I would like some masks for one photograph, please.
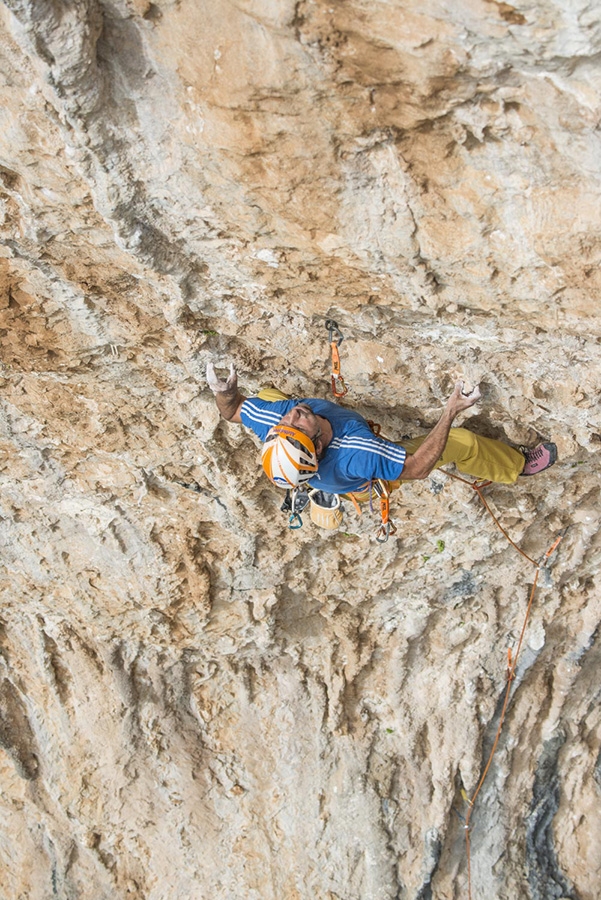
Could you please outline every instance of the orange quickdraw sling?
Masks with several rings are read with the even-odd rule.
[[[381,524],[376,535],[376,541],[380,543],[386,542],[390,535],[394,535],[397,531],[396,527],[390,519],[389,515],[390,509],[390,505],[389,500],[390,492],[385,482],[379,479],[373,482],[373,487],[380,500]]]
[[[325,325],[329,332],[329,340],[332,360],[331,385],[334,397],[339,398],[344,397],[348,391],[348,389],[341,374],[340,359],[338,348],[344,339],[342,334],[335,320],[327,319]]]

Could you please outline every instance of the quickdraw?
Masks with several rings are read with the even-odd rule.
[[[389,518],[390,506],[389,499],[390,493],[384,481],[379,479],[373,482],[373,487],[380,500],[381,524],[376,535],[376,541],[380,543],[385,543],[391,535],[395,535],[397,528]]]
[[[290,512],[288,526],[292,530],[296,530],[302,528],[303,522],[300,512],[305,508],[309,500],[309,496],[307,492],[295,488],[291,491],[287,491],[285,499],[281,507],[281,512]]]
[[[329,341],[331,349],[332,360],[331,385],[333,395],[338,398],[344,397],[347,393],[348,389],[341,374],[340,359],[338,348],[344,338],[335,320],[327,319],[325,325],[329,332]]]
[[[380,500],[381,523],[376,535],[376,541],[380,543],[385,543],[389,537],[397,532],[397,528],[390,519],[390,491],[385,481],[379,479],[371,483]],[[368,424],[372,433],[376,436],[380,436],[381,430],[381,425],[369,419]]]

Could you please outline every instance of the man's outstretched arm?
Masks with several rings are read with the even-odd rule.
[[[220,380],[216,375],[213,363],[208,363],[206,373],[207,380],[209,387],[215,396],[216,404],[222,417],[229,421],[237,423],[241,423],[240,411],[243,403],[247,398],[239,392],[237,382],[237,373],[234,364],[230,364],[230,374],[226,381]]]
[[[453,393],[447,402],[443,413],[440,419],[415,453],[407,456],[401,476],[402,480],[424,479],[430,474],[443,453],[453,421],[458,414],[474,405],[481,398],[480,390],[476,386],[468,395],[462,392],[463,382],[459,381],[455,386]]]

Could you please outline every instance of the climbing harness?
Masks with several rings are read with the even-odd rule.
[[[332,360],[331,367],[331,387],[333,395],[338,399],[343,397],[349,392],[341,373],[339,347],[344,339],[337,322],[331,319],[326,319],[325,326],[328,332]],[[374,491],[380,500],[380,507],[381,523],[376,534],[376,542],[385,543],[391,535],[395,534],[397,529],[390,518],[390,504],[389,500],[390,492],[384,480],[377,479],[365,486],[369,492],[370,508]],[[339,499],[335,514],[331,512],[332,507],[328,507],[329,511],[328,520],[331,524],[321,526],[332,528],[337,527],[343,517]],[[311,507],[311,519],[318,524],[326,518],[322,510],[316,509],[319,505],[313,501]],[[354,505],[357,512],[361,515],[360,507],[355,495],[363,491],[346,494]],[[380,432],[380,425],[370,421],[369,425],[376,437]]]
[[[332,363],[331,364],[331,386],[334,397],[341,398],[347,394],[348,389],[341,374],[340,358],[338,349],[344,338],[337,324],[334,320],[328,319],[325,324],[326,329],[328,329]]]

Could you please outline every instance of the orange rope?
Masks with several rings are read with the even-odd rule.
[[[538,563],[520,549],[503,528],[482,495],[482,489],[491,483],[490,481],[473,483],[443,469],[443,472],[453,478],[471,486],[478,494],[484,506],[489,513],[500,530],[512,546],[537,569],[532,586],[525,616],[515,653],[508,649],[507,685],[503,705],[495,738],[483,772],[471,798],[465,796],[468,806],[464,827],[465,833],[467,866],[468,900],[472,900],[471,881],[471,867],[470,822],[476,801],[486,778],[499,742],[511,693],[511,688],[515,675],[518,660],[530,615],[540,571],[556,549],[563,538],[565,530],[559,535],[543,557],[542,561]]]
[[[444,469],[441,469],[442,472],[452,478],[470,486],[477,492],[480,499],[499,529],[511,545],[527,560],[536,567],[537,563],[520,548],[511,538],[499,522],[481,492],[483,488],[488,486],[492,483],[491,481],[477,482],[473,483],[459,476]]]
[[[515,677],[515,671],[531,609],[538,580],[540,568],[538,566],[532,587],[525,617],[517,648],[507,672],[507,685],[499,723],[493,744],[483,772],[472,797],[468,801],[468,810],[465,821],[465,827],[468,889],[468,899],[472,899],[471,882],[471,868],[469,831],[470,821],[477,797],[481,790],[493,760],[501,734],[509,701],[512,683]],[[511,660],[511,650],[508,654]]]

